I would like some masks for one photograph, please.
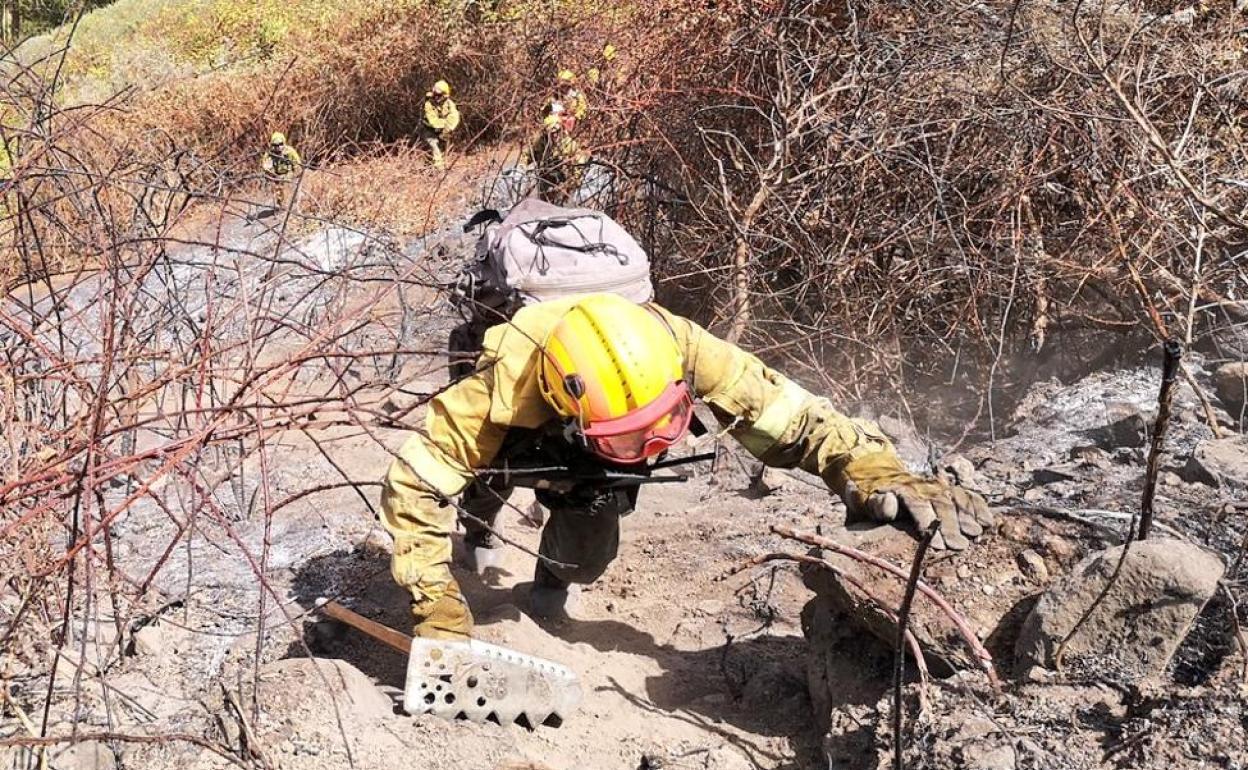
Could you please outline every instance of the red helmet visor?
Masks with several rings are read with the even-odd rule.
[[[681,439],[689,429],[692,417],[692,399],[685,382],[675,382],[668,386],[662,394],[650,404],[627,415],[611,420],[598,422],[586,428],[584,434],[591,452],[611,461],[626,464],[636,463],[660,453]]]

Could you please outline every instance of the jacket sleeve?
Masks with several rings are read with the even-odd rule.
[[[449,107],[447,116],[445,120],[444,131],[452,131],[456,130],[460,122],[460,114],[455,103],[448,100]]]
[[[394,539],[392,571],[395,581],[412,591],[415,600],[438,600],[450,584],[451,536],[456,524],[456,511],[449,499],[461,491],[473,476],[473,469],[487,466],[501,445],[506,429],[488,421],[494,375],[489,369],[464,379],[429,401],[424,429],[411,434],[393,460],[383,484],[381,523]]]
[[[292,147],[287,146],[287,158],[297,169],[302,167],[302,162],[300,154]]]
[[[688,320],[668,314],[669,322],[685,355],[685,367],[696,395],[706,401],[731,435],[764,464],[779,467],[799,467],[822,478],[833,491],[844,498],[848,482],[852,481],[847,469],[851,462],[866,456],[882,453],[896,457],[892,444],[873,422],[848,417],[837,411],[827,399],[815,396],[793,381],[763,364],[757,357],[713,335]]]
[[[270,174],[274,172],[272,155],[268,152],[264,152],[260,166],[262,173]]]

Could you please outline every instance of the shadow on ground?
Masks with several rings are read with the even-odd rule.
[[[754,762],[780,763],[791,752],[798,756],[794,768],[820,766],[806,683],[806,642],[801,637],[761,635],[702,650],[682,650],[656,640],[650,633],[616,620],[539,621],[545,631],[570,643],[588,645],[601,652],[624,652],[653,659],[664,673],[648,677],[643,692],[626,687],[611,677],[598,690],[612,690],[638,710],[683,720],[734,745]],[[406,632],[411,626],[407,594],[394,583],[389,574],[389,552],[371,543],[349,551],[339,551],[309,560],[296,574],[292,587],[299,604],[310,610],[319,598],[332,597],[369,618]],[[335,622],[318,620],[306,624],[304,640],[315,655],[344,659],[381,684],[401,687],[405,677],[405,656]],[[484,624],[513,618],[527,606],[527,582],[514,587],[500,585],[499,576],[481,578],[458,568],[455,573],[471,606]],[[728,725],[753,734],[781,739],[776,745],[788,744],[789,752],[771,751],[770,746],[743,741]],[[301,643],[292,644],[286,657],[302,657],[305,653]]]

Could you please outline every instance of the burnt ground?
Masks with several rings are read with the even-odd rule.
[[[638,510],[624,521],[620,559],[585,593],[581,620],[541,625],[524,613],[533,557],[510,548],[503,568],[483,579],[460,573],[484,639],[565,663],[579,673],[586,696],[582,708],[556,729],[455,723],[397,713],[389,693],[403,682],[403,658],[361,637],[318,621],[311,609],[316,598],[333,597],[396,628],[407,627],[406,598],[388,577],[388,541],[371,515],[377,489],[333,489],[295,502],[266,517],[249,507],[264,476],[251,458],[216,491],[228,521],[202,520],[183,541],[156,506],[136,504],[114,526],[117,565],[135,575],[163,563],[144,606],[127,610],[120,636],[112,609],[102,601],[80,617],[81,631],[59,656],[57,688],[47,692],[48,649],[29,639],[7,653],[11,695],[0,733],[19,736],[47,702],[51,734],[190,735],[203,742],[97,740],[52,750],[50,767],[226,767],[242,761],[273,768],[408,767],[451,768],[775,768],[870,767],[887,754],[891,653],[886,645],[847,622],[813,652],[803,633],[803,609],[813,598],[794,565],[781,563],[729,575],[753,557],[804,548],[769,533],[772,524],[836,535],[845,511],[814,479],[785,474],[770,495],[751,490],[748,462],[729,447],[713,467],[705,464],[688,483],[644,489]],[[1090,434],[1128,408],[1148,412],[1157,387],[1155,369],[1097,373],[1076,385],[1042,384],[1020,407],[1005,438],[963,450],[975,469],[973,481],[1001,511],[1001,525],[967,554],[934,557],[927,576],[977,625],[1007,684],[994,694],[972,669],[932,682],[907,740],[910,767],[1244,768],[1246,761],[1241,665],[1228,599],[1211,601],[1165,681],[1129,686],[1115,679],[1111,665],[1028,682],[1012,663],[1012,638],[1044,584],[1021,573],[1017,559],[1023,549],[1039,552],[1052,578],[1071,568],[1083,554],[1119,541],[1139,498],[1145,448]],[[1196,444],[1210,435],[1192,391],[1180,393],[1158,503],[1160,524],[1235,560],[1247,527],[1234,489],[1184,481],[1179,473]],[[401,427],[333,427],[276,434],[269,447],[268,494],[280,498],[337,476],[377,480],[406,433]],[[441,238],[400,251],[370,251],[348,234],[313,233],[303,247],[323,260],[368,253],[368,260],[428,260],[442,276],[466,241],[449,228]],[[376,364],[410,391],[385,395],[393,409],[446,380],[435,356]],[[454,319],[446,308],[425,295],[408,302],[422,312],[408,328],[412,347],[437,348]],[[506,534],[533,549],[539,534],[521,514],[530,499],[521,491],[501,519]],[[230,219],[224,231],[240,248],[267,244],[265,230]],[[818,656],[834,697],[812,696],[809,661]],[[917,463],[928,454],[915,435],[903,437]],[[229,458],[204,457],[205,473],[229,467]],[[32,757],[10,749],[5,761],[20,767]],[[1228,576],[1229,595],[1243,596],[1237,576]],[[186,271],[209,269],[188,258]]]

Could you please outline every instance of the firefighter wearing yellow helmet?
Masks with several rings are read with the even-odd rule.
[[[566,117],[574,121],[580,121],[586,117],[588,110],[588,104],[584,92],[578,87],[576,74],[571,69],[561,69],[557,75],[555,96],[551,104],[560,104]],[[569,124],[569,131],[575,126]]]
[[[457,129],[460,123],[460,114],[455,103],[451,98],[451,87],[446,80],[438,80],[427,93],[423,108],[421,132],[421,137],[430,150],[433,165],[439,169],[445,168],[445,155],[451,134]]]
[[[381,521],[394,538],[392,576],[412,593],[417,636],[455,639],[470,637],[474,621],[451,570],[451,540],[458,508],[446,504],[460,494],[471,567],[497,563],[492,523],[510,492],[504,467],[554,465],[646,473],[648,462],[680,441],[691,428],[694,399],[700,399],[750,453],[770,466],[800,468],[818,476],[857,514],[885,521],[905,512],[921,526],[941,522],[935,545],[961,550],[993,520],[980,496],[936,479],[915,476],[905,468],[888,439],[870,422],[849,418],[750,354],[657,305],[639,305],[614,294],[594,294],[552,300],[522,308],[511,321],[488,330],[477,372],[456,382],[430,401],[424,430],[409,437],[385,478]],[[565,492],[537,491],[550,516],[542,531],[530,605],[535,614],[559,616],[576,586],[598,579],[617,555],[621,518],[635,507],[638,488],[587,483]]]
[[[574,121],[558,103],[543,119],[542,130],[530,145],[522,159],[532,165],[537,182],[536,191],[538,196],[550,202],[562,204],[570,200],[581,186],[589,156],[583,151],[570,131]]]
[[[287,191],[298,173],[302,168],[302,161],[298,152],[287,143],[284,132],[272,132],[269,145],[261,161],[261,171],[272,187],[275,207],[280,210],[286,206]]]

